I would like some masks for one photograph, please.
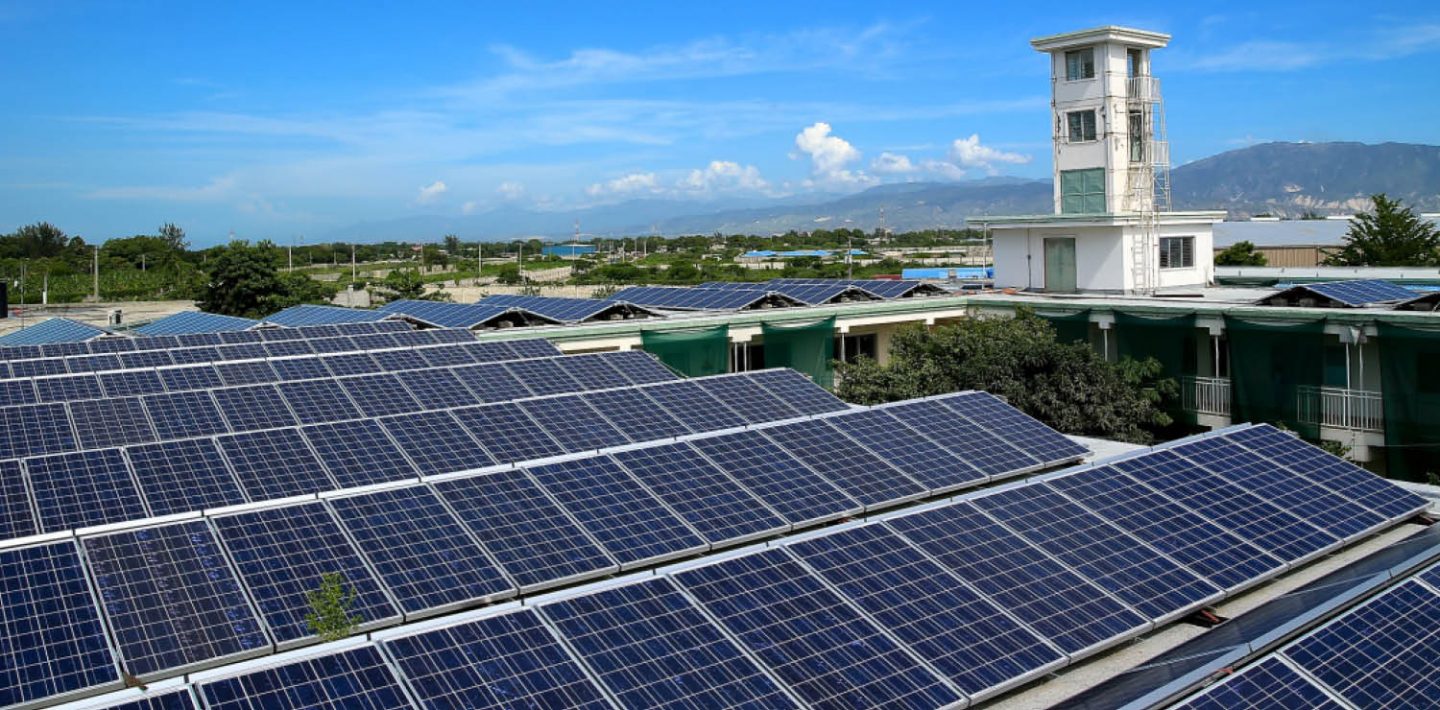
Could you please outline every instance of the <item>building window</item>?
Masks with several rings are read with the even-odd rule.
[[[1145,158],[1145,124],[1143,112],[1137,111],[1130,111],[1128,115],[1129,129],[1130,162],[1135,163],[1143,162]]]
[[[1060,171],[1061,197],[1061,214],[1100,214],[1106,212],[1105,186],[1105,172],[1103,168]]]
[[[1134,78],[1145,75],[1144,66],[1143,50],[1132,48],[1127,49],[1127,78]]]
[[[1074,143],[1097,140],[1096,115],[1094,110],[1067,112],[1068,134],[1068,141]]]
[[[1092,47],[1078,50],[1069,51],[1065,52],[1066,70],[1066,81],[1072,81],[1090,79],[1095,77],[1094,51]]]
[[[1194,237],[1161,237],[1160,242],[1160,269],[1194,268]]]

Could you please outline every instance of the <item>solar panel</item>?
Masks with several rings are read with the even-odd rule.
[[[86,374],[43,378],[34,380],[38,401],[43,402],[65,402],[99,398],[103,396],[96,376]]]
[[[60,695],[103,689],[119,680],[106,632],[86,579],[86,573],[74,543],[69,540],[18,548],[0,549],[0,588],[6,591],[0,599],[0,649],[0,704],[7,707],[44,700],[53,702]]]
[[[450,408],[479,404],[480,400],[458,378],[452,371],[445,369],[430,369],[402,372],[395,374],[401,382],[427,409]]]
[[[257,321],[231,316],[194,311],[186,311],[163,317],[135,329],[135,333],[146,336],[179,335],[198,333],[215,333],[232,330],[244,330],[256,325]]]
[[[305,426],[300,430],[334,478],[341,489],[418,477],[418,471],[385,434],[377,422],[367,420]]]
[[[269,358],[307,355],[314,353],[313,349],[306,340],[287,340],[283,341],[268,342],[264,344],[264,351]]]
[[[875,453],[891,465],[933,492],[948,491],[984,483],[988,478],[984,473],[927,438],[907,426],[885,409],[875,409],[853,412],[827,419],[831,426]]]
[[[35,359],[12,362],[10,365],[13,376],[19,378],[29,378],[56,375],[63,375],[68,373],[65,358],[48,358],[46,359]]]
[[[593,457],[529,468],[531,475],[563,507],[622,565],[628,566],[704,551],[706,544],[686,524],[608,457]]]
[[[284,309],[262,319],[267,323],[289,327],[310,327],[314,326],[371,322],[386,317],[377,311],[326,305],[302,304]]]
[[[747,374],[748,378],[785,402],[803,414],[818,414],[849,410],[849,406],[802,374],[792,369],[770,369]]]
[[[896,406],[883,406],[883,410],[893,415],[904,424],[949,451],[956,457],[991,477],[1013,474],[1038,466],[1040,461],[980,426],[960,416],[937,400],[922,400],[902,403]]]
[[[1304,284],[1302,288],[1350,306],[1362,306],[1367,304],[1409,300],[1416,295],[1414,291],[1383,280],[1373,279],[1354,280]]]
[[[355,350],[352,339],[348,337],[338,336],[326,337],[314,338],[309,341],[312,349],[317,353],[339,353]]]
[[[1293,643],[1282,651],[1283,655],[1354,706],[1366,708],[1432,707],[1440,692],[1440,679],[1433,671],[1440,654],[1440,594],[1414,580],[1409,580],[1387,591]]]
[[[506,362],[503,366],[534,394],[540,395],[579,391],[587,389],[572,377],[553,359],[537,359]]]
[[[130,530],[85,538],[81,541],[110,625],[114,632],[124,671],[141,678],[159,672],[175,673],[196,664],[268,652],[270,644],[205,521],[194,520],[174,524]]]
[[[220,360],[218,349],[214,347],[187,347],[169,352],[175,365],[181,365],[214,362]]]
[[[31,506],[30,495],[18,460],[0,461],[0,540],[4,540],[31,535],[38,532]]]
[[[335,380],[308,380],[279,383],[276,388],[301,424],[321,423],[360,418],[361,414],[341,386]]]
[[[542,339],[524,339],[510,341],[506,343],[517,358],[538,358],[562,355],[562,351],[550,341]]]
[[[263,344],[256,342],[238,343],[220,346],[216,351],[222,361],[257,360],[266,357],[266,352]]]
[[[99,374],[99,381],[106,397],[117,397],[150,394],[164,392],[165,388],[157,372],[149,370],[127,370]]]
[[[647,384],[678,381],[678,376],[655,357],[641,351],[625,351],[607,354],[606,359],[607,364],[624,374],[629,381],[635,384]]]
[[[794,706],[786,693],[666,578],[658,578],[543,605],[540,609],[624,707],[670,708]]]
[[[511,342],[505,341],[477,342],[467,332],[463,331],[469,341],[461,351],[466,355],[466,363],[477,362],[482,363],[497,362],[506,360],[519,359],[524,356],[518,355]],[[548,341],[526,341],[514,341],[514,343],[525,343],[538,342],[549,346]],[[558,355],[558,351],[541,356]],[[420,331],[428,333],[440,331]],[[440,348],[444,350],[448,348]]]
[[[207,439],[191,439],[150,444],[129,448],[126,452],[152,515],[160,516],[239,504],[247,502],[237,481],[228,469],[215,443]]]
[[[81,449],[98,448],[155,441],[155,433],[137,396],[123,398],[80,401],[69,404],[70,414],[78,435],[78,444]]]
[[[846,598],[880,624],[973,699],[984,694],[991,694],[1066,663],[1063,655],[884,526],[870,525],[790,544],[789,549]]]
[[[120,366],[127,369],[144,368],[152,368],[169,366],[175,363],[169,351],[163,350],[152,350],[147,351],[128,353],[122,353],[118,355]]]
[[[24,463],[35,502],[42,531],[51,532],[144,518],[148,513],[131,477],[129,468],[119,448],[95,451],[85,451],[26,459]]]
[[[33,384],[27,380],[0,381],[0,406],[8,406],[35,403],[37,400]]]
[[[536,399],[520,402],[519,407],[558,442],[566,452],[594,450],[631,443],[630,439],[609,423],[607,419],[577,395]]]
[[[159,691],[152,687],[143,692],[143,696],[136,698],[135,691],[116,691],[115,697],[124,699],[103,706],[83,706],[89,710],[198,710],[188,685],[178,689],[167,692]]]
[[[677,381],[643,388],[645,395],[654,400],[670,415],[693,432],[715,431],[745,426],[748,421],[692,381]]]
[[[951,397],[942,397],[938,401],[1046,464],[1077,459],[1085,455],[1088,450],[1051,428],[985,392],[970,392]]]
[[[432,367],[468,365],[477,363],[474,352],[470,347],[455,345],[438,347],[428,347],[415,351]]]
[[[401,371],[422,369],[430,366],[416,350],[406,350],[391,350],[372,353],[372,357],[383,372],[397,373]],[[377,334],[377,336],[366,336],[369,337],[392,337],[388,334]]]
[[[834,707],[895,707],[932,708],[961,701],[961,696],[818,579],[807,572],[782,549],[772,549],[672,575],[757,658],[810,705]]]
[[[368,353],[358,352],[322,356],[321,360],[335,377],[374,373],[380,371],[380,367]]]
[[[501,403],[453,410],[454,417],[481,445],[497,463],[509,463],[550,457],[565,453],[565,449],[514,403]]]
[[[1152,619],[1160,619],[1219,597],[1220,589],[1113,527],[1053,491],[1041,486],[1029,486],[975,498],[973,503],[1036,546],[1046,551]]]
[[[37,345],[55,343],[79,343],[91,340],[106,334],[104,330],[90,325],[63,318],[51,318],[12,332],[0,337],[0,346]]]
[[[628,377],[608,364],[609,354],[590,354],[563,357],[558,363],[573,378],[579,382],[582,389],[591,390],[626,387],[632,384]]]
[[[672,416],[654,400],[648,397],[644,389],[629,388],[585,393],[580,397],[597,411],[603,413],[606,419],[628,438],[633,441],[656,440],[689,434],[690,430],[676,417]]]
[[[434,487],[524,592],[619,570],[617,565],[523,470],[515,469],[435,483]]]
[[[199,346],[215,346],[223,343],[218,332],[178,334],[177,337],[181,347],[189,348]]]
[[[190,391],[148,395],[142,398],[142,402],[160,440],[165,440],[195,436],[202,436],[228,432],[227,426],[209,393],[202,391]]]
[[[245,491],[253,501],[270,500],[321,492],[339,488],[296,429],[276,429],[223,436],[216,439]]]
[[[217,405],[226,418],[232,431],[245,431],[290,426],[298,423],[274,385],[254,385],[243,387],[212,390],[212,394]]]
[[[253,330],[247,330],[243,331],[225,331],[218,333],[221,343],[226,344],[235,344],[258,343],[261,339],[259,333]]]
[[[1231,675],[1208,688],[1204,693],[1175,706],[1171,710],[1261,710],[1267,708],[1306,708],[1312,710],[1342,710],[1346,707],[1336,702],[1325,692],[1280,659],[1271,657]]]
[[[406,613],[431,612],[454,606],[493,601],[513,595],[515,590],[434,493],[422,486],[413,486],[330,500],[340,520]]]
[[[724,472],[687,444],[680,443],[618,452],[612,456],[674,511],[683,518],[712,545],[736,542],[781,533],[788,529],[788,523]]]
[[[120,360],[115,354],[101,354],[99,355],[85,355],[66,358],[65,364],[69,372],[76,373],[94,372],[120,369]]]
[[[76,446],[70,420],[63,404],[40,404],[14,407],[6,410],[0,421],[0,459],[9,459],[74,450]]]
[[[825,420],[808,420],[765,429],[763,433],[782,448],[834,483],[853,498],[868,506],[889,504],[924,496],[928,490],[874,454],[842,434]]]
[[[353,649],[291,661],[283,665],[258,669],[238,676],[198,683],[197,688],[209,710],[248,710],[252,708],[363,708],[367,710],[381,710],[412,707],[410,700],[375,646],[362,646]]]
[[[470,436],[450,412],[434,411],[395,416],[380,420],[381,424],[418,468],[422,475],[449,473],[491,466],[496,463],[495,459]]]
[[[690,445],[702,453],[793,525],[799,525],[833,519],[862,512],[864,506],[840,490],[835,484],[811,470],[803,463],[755,431],[746,431],[691,441]]]
[[[1145,457],[1114,462],[1113,466],[1185,506],[1215,522],[1225,529],[1283,560],[1292,563],[1339,544],[1339,539],[1305,522],[1288,511],[1273,505],[1168,451],[1162,450]]]
[[[451,343],[460,343],[471,344],[475,343],[475,334],[465,328],[436,328],[424,330],[413,331],[409,333],[397,334],[397,343],[403,344],[420,345]]]
[[[378,374],[359,377],[343,378],[338,381],[348,395],[360,408],[365,416],[374,417],[418,411],[424,408],[411,395],[394,375],[386,374]]]
[[[954,573],[1066,653],[1077,656],[1127,636],[1148,626],[1147,620],[1070,569],[988,517],[969,503],[960,503],[887,520],[885,524],[916,545]]]
[[[483,305],[487,305],[520,308],[552,319],[564,323],[577,323],[582,322],[614,306],[611,302],[595,299],[513,295],[500,294],[486,297],[479,302]]]
[[[221,386],[220,376],[213,366],[205,365],[190,366],[165,369],[159,371],[163,383],[168,391],[181,391],[216,388]]]
[[[1341,538],[1353,538],[1385,522],[1381,516],[1300,476],[1295,476],[1240,446],[1213,437],[1174,447],[1172,451],[1197,463],[1237,486],[1244,488]]]
[[[287,381],[326,378],[331,376],[329,371],[317,357],[300,357],[272,360],[271,364],[277,375],[279,381]]]
[[[284,644],[315,636],[305,617],[313,612],[309,597],[320,588],[325,574],[339,574],[343,590],[354,599],[348,611],[358,631],[399,619],[399,614],[361,557],[322,502],[312,502],[301,505],[258,510],[213,518],[215,529],[266,624],[278,643]]]
[[[1049,480],[1046,485],[1059,491],[1108,521],[1225,589],[1235,588],[1285,570],[1284,563],[1111,467],[1102,466]]]
[[[513,708],[575,708],[579,710],[608,710],[611,706],[604,695],[530,608],[412,635],[385,639],[382,644],[424,707],[456,707],[491,710],[509,710]]]
[[[726,375],[699,379],[692,381],[709,394],[725,403],[727,407],[740,415],[748,423],[759,423],[794,418],[800,416],[800,412],[743,375]]]
[[[481,402],[504,402],[531,396],[530,391],[518,379],[501,365],[496,364],[472,365],[456,367],[452,372]]]

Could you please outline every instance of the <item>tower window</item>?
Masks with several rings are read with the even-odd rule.
[[[1061,214],[1100,214],[1106,212],[1105,182],[1105,171],[1102,167],[1092,169],[1066,170],[1060,171],[1061,201]]]
[[[1096,114],[1094,110],[1071,112],[1067,113],[1068,133],[1068,141],[1073,143],[1097,140]]]
[[[1143,50],[1131,48],[1127,50],[1127,78],[1133,78],[1145,75]]]
[[[1066,65],[1066,81],[1073,81],[1095,78],[1094,48],[1086,48],[1078,50],[1067,51],[1065,55]]]
[[[1163,269],[1194,268],[1194,237],[1186,236],[1184,237],[1161,237],[1160,243],[1159,266]]]

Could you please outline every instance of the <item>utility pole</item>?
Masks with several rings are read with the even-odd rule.
[[[853,280],[853,237],[847,236],[847,249],[846,253],[847,273],[847,279]]]
[[[293,260],[293,251],[295,243],[295,238],[292,234],[291,244],[287,248],[288,267],[287,270],[293,272],[294,263]]]
[[[98,257],[99,246],[98,244],[94,246],[93,255],[93,277],[94,299],[97,304],[100,299]]]
[[[477,276],[475,285],[479,287],[481,278],[483,275],[483,240],[477,242]]]
[[[351,254],[352,276],[352,284],[358,280],[358,275],[356,267],[356,248],[354,242],[351,245]]]

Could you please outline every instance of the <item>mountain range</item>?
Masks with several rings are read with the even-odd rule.
[[[353,225],[324,236],[329,241],[430,240],[451,232],[465,239],[495,239],[536,236],[562,238],[571,234],[577,219],[587,235],[692,234],[725,233],[770,234],[792,230],[849,227],[871,230],[879,225],[882,208],[886,227],[899,232],[931,228],[958,227],[985,215],[1042,214],[1052,212],[1052,183],[1048,180],[995,177],[971,181],[886,184],[845,196],[814,194],[784,198],[716,201],[644,199],[559,212],[506,207],[479,214],[456,216],[426,215]],[[1295,218],[1305,213],[1348,214],[1367,208],[1369,194],[1382,192],[1422,211],[1440,211],[1440,146],[1394,143],[1371,145],[1351,142],[1275,143],[1240,148],[1179,166],[1171,171],[1173,209],[1223,209],[1234,218],[1265,214]]]

